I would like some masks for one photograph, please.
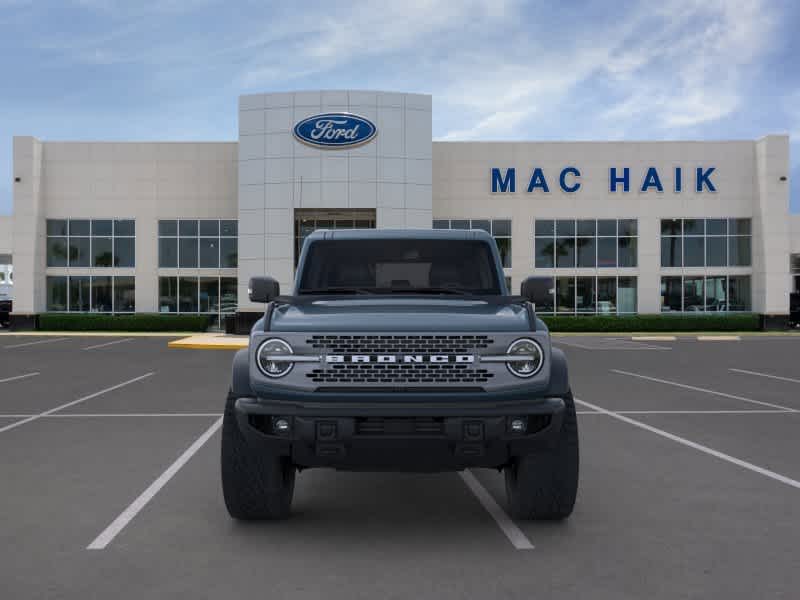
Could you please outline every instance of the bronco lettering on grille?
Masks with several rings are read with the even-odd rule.
[[[335,354],[330,354],[325,356],[325,362],[330,364],[345,363],[378,363],[382,364],[401,363],[430,363],[434,364],[453,363],[474,363],[474,355],[449,355],[445,354],[433,355],[411,354],[407,355],[383,354],[378,355],[360,354],[347,355]]]

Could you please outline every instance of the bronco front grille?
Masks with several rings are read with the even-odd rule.
[[[478,350],[487,348],[494,340],[485,335],[314,335],[307,339],[306,343],[312,348],[325,351],[331,354],[391,354],[395,353],[412,354],[461,354],[474,353]]]
[[[428,361],[403,363],[399,361],[392,363],[380,363],[373,361],[366,363],[345,362],[341,363],[328,363],[305,374],[312,382],[323,384],[422,384],[455,384],[459,385],[487,383],[494,375],[487,369],[479,368],[473,363],[459,363],[453,362],[433,363]],[[380,355],[421,355],[425,360],[432,355],[477,355],[495,341],[487,335],[376,335],[363,334],[342,335],[313,335],[306,340],[308,346],[321,354],[350,356],[355,355],[375,356]]]

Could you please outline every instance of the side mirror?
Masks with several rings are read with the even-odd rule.
[[[521,285],[521,294],[527,300],[537,306],[542,307],[552,307],[554,299],[554,277],[530,276],[525,279]]]
[[[254,277],[250,279],[248,289],[248,295],[251,302],[258,303],[267,303],[271,301],[276,297],[280,295],[280,287],[278,282],[273,277]]]

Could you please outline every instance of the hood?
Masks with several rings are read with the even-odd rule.
[[[323,299],[295,304],[283,304],[276,306],[272,314],[271,331],[299,332],[364,331],[380,332],[413,331],[445,332],[450,331],[486,331],[497,332],[530,330],[530,325],[526,307],[521,304],[488,302],[483,300],[464,299],[402,298],[391,298],[347,299]]]

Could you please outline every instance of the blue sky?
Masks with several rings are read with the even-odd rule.
[[[204,0],[72,1],[0,0],[0,214],[11,213],[11,136],[34,135],[47,140],[234,140],[237,136],[237,95],[250,92],[329,88],[389,89],[433,94],[435,139],[571,140],[586,139],[708,139],[755,138],[768,133],[792,134],[792,209],[800,212],[800,4],[789,0],[709,0],[524,2],[483,0],[405,0],[401,2],[216,2]]]

